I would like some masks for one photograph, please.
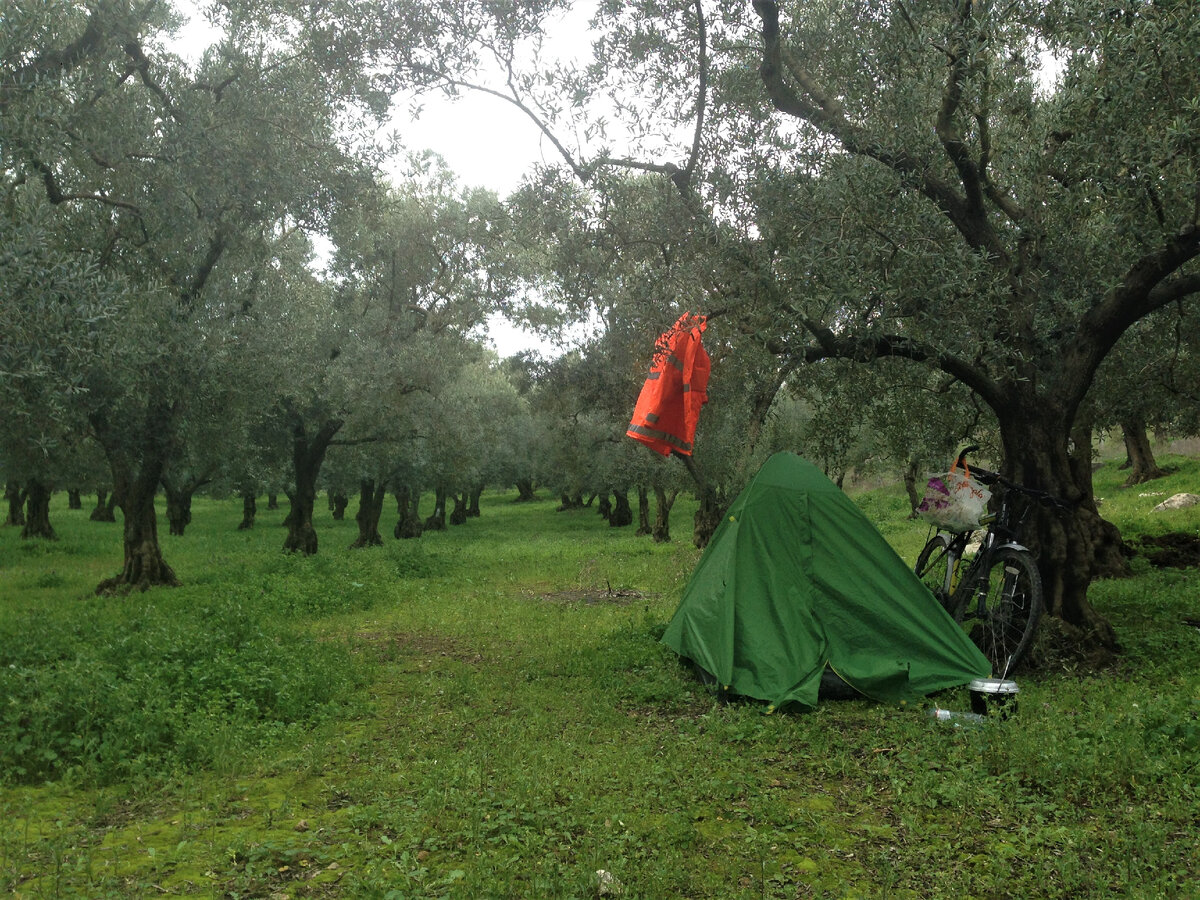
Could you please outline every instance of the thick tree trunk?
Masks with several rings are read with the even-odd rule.
[[[4,498],[7,504],[7,514],[4,524],[14,526],[24,526],[26,522],[25,516],[26,490],[15,481],[10,480],[6,482]]]
[[[615,504],[608,518],[610,527],[625,527],[633,523],[633,514],[629,500],[627,489],[614,489],[613,494]]]
[[[420,491],[407,487],[402,487],[396,491],[397,510],[399,518],[394,529],[394,536],[398,539],[411,539],[420,537],[423,529],[419,513]]]
[[[176,484],[169,479],[164,478],[163,485],[166,501],[166,510],[169,526],[169,534],[176,536],[183,536],[187,525],[191,523],[191,511],[192,491],[188,483]]]
[[[269,492],[267,496],[267,507],[268,511],[278,510],[279,506],[278,501],[278,496],[276,492]]]
[[[441,531],[446,529],[446,502],[448,491],[446,487],[442,486],[438,486],[435,490],[435,508],[431,516],[426,519],[424,525],[424,530],[437,531]]]
[[[651,534],[652,530],[649,517],[649,500],[648,489],[643,485],[637,486],[638,504],[638,528],[636,534],[638,536],[643,536]]]
[[[606,521],[611,519],[613,512],[613,504],[607,491],[599,495],[598,514]]]
[[[515,485],[518,491],[518,496],[515,502],[528,502],[536,500],[533,482],[531,478],[516,479]]]
[[[315,555],[318,550],[318,538],[312,522],[316,496],[316,483],[324,457],[331,442],[343,424],[342,420],[330,420],[324,423],[310,439],[302,420],[297,415],[293,420],[293,464],[296,489],[288,494],[292,506],[286,521],[288,530],[283,547],[286,552],[298,551],[306,555]]]
[[[707,487],[700,493],[700,503],[694,517],[693,542],[696,547],[702,549],[706,547],[716,529],[719,525],[729,502],[724,498],[723,492]]]
[[[467,517],[481,517],[481,511],[480,506],[481,496],[484,490],[484,485],[480,484],[471,489],[467,506]]]
[[[194,492],[211,481],[210,472],[186,473],[182,477],[169,468],[163,473],[162,484],[166,496],[167,512],[169,524],[169,534],[183,537],[187,525],[191,523],[191,506]]]
[[[21,538],[39,538],[57,541],[58,537],[51,525],[49,517],[49,504],[51,496],[51,491],[47,486],[37,479],[31,479],[27,482],[26,499],[26,510],[25,523],[21,533]]]
[[[382,545],[382,539],[378,530],[378,526],[386,493],[386,485],[381,483],[377,485],[373,479],[362,479],[360,483],[359,509],[355,516],[359,531],[357,539],[350,545],[351,549]]]
[[[343,521],[349,501],[348,497],[343,493],[339,491],[330,493],[329,498],[329,508],[335,521]]]
[[[81,490],[77,488],[75,489],[68,489],[68,509],[73,510],[82,510]]]
[[[467,512],[468,498],[466,494],[453,493],[451,497],[453,501],[453,507],[449,517],[449,524],[456,526],[464,524],[467,519]]]
[[[242,491],[243,509],[243,517],[241,522],[238,526],[238,530],[248,530],[254,528],[257,507],[256,498],[256,492],[252,489],[246,489]]]
[[[1139,417],[1129,417],[1120,422],[1128,457],[1130,473],[1125,483],[1126,486],[1132,486],[1165,476],[1167,472],[1158,467],[1151,446],[1145,421]]]
[[[561,504],[555,511],[564,511],[584,508],[584,504],[581,492],[576,492],[572,494],[565,491],[561,493]]]
[[[115,510],[119,505],[119,499],[115,489],[111,494],[103,490],[97,490],[97,502],[89,517],[90,521],[105,522],[115,522]]]
[[[1047,613],[1061,620],[1081,656],[1093,657],[1118,650],[1118,644],[1111,624],[1092,607],[1087,598],[1087,589],[1093,578],[1128,573],[1127,563],[1121,552],[1121,535],[1116,527],[1099,516],[1093,495],[1091,476],[1091,430],[1083,425],[1073,435],[1067,432],[1067,418],[1060,410],[1046,409],[1044,404],[1031,416],[1027,406],[999,419],[1005,455],[1005,474],[1022,485],[1045,491],[1074,505],[1066,512],[1034,503],[1025,522],[1023,540],[1037,556],[1044,589]]]
[[[660,487],[655,487],[656,515],[652,535],[655,542],[670,542],[669,522],[670,512],[678,493],[677,489],[668,491]]]
[[[122,487],[124,479],[116,477],[117,488],[114,493],[118,495],[124,518],[124,563],[121,573],[101,583],[97,588],[97,594],[113,591],[144,590],[154,586],[177,586],[179,582],[173,570],[163,559],[157,535],[157,523],[154,501],[159,479],[152,463],[145,474]]]

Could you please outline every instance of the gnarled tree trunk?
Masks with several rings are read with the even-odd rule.
[[[484,489],[484,485],[480,484],[475,486],[470,490],[466,513],[468,517],[481,517],[480,503],[482,494]]]
[[[467,505],[468,499],[466,494],[462,494],[452,493],[453,507],[449,517],[449,523],[456,526],[464,524],[467,519]]]
[[[1158,466],[1152,450],[1145,421],[1139,417],[1128,417],[1121,422],[1129,463],[1130,472],[1125,483],[1126,486],[1132,486],[1165,476],[1167,473]]]
[[[124,566],[118,575],[104,581],[97,588],[97,593],[138,589],[143,591],[154,586],[177,586],[179,582],[173,570],[164,559],[158,542],[155,497],[160,478],[161,464],[156,466],[153,459],[144,461],[142,471],[137,478],[129,479],[113,471],[116,486],[114,491],[123,512],[124,524],[123,538],[124,548]]]
[[[253,528],[255,522],[257,506],[256,499],[256,493],[254,489],[246,489],[242,490],[243,512],[242,520],[238,526],[238,530],[248,530]]]
[[[329,507],[332,517],[336,521],[343,521],[346,509],[350,500],[344,493],[337,491],[329,494]]]
[[[573,493],[563,491],[561,494],[561,504],[555,511],[564,511],[584,508],[584,503],[582,493],[578,491]]]
[[[26,490],[17,482],[13,480],[8,480],[5,485],[4,498],[7,504],[7,514],[4,524],[14,526],[25,526],[25,514]]]
[[[49,517],[49,505],[51,494],[50,488],[38,479],[28,479],[26,493],[26,508],[25,523],[21,533],[21,538],[40,538],[57,541],[58,537],[51,524]]]
[[[412,539],[421,537],[423,528],[419,513],[420,491],[407,486],[396,489],[397,512],[399,517],[393,532],[396,539]]]
[[[728,503],[722,492],[707,486],[700,491],[700,502],[694,517],[693,544],[698,548],[703,549],[707,546],[722,519]]]
[[[144,421],[132,434],[126,421],[109,422],[104,411],[97,411],[90,418],[93,429],[109,461],[113,479],[113,496],[123,512],[123,541],[124,559],[121,573],[98,584],[97,593],[122,592],[134,589],[145,590],[155,586],[177,586],[180,582],[162,554],[157,534],[155,496],[165,470],[173,428],[174,406],[161,396],[147,399]]]
[[[292,505],[286,521],[288,532],[283,547],[286,552],[298,551],[306,555],[315,555],[318,549],[318,539],[313,523],[313,516],[316,494],[316,483],[324,457],[332,440],[343,425],[343,420],[335,419],[325,422],[310,439],[303,422],[298,415],[293,415],[292,423],[293,441],[293,463],[295,482],[295,491],[287,493]]]
[[[119,504],[117,494],[115,490],[110,495],[106,490],[98,489],[96,506],[89,515],[90,521],[105,522],[115,522],[115,509]]]
[[[377,484],[373,479],[361,479],[360,486],[359,507],[355,517],[359,531],[357,539],[350,545],[352,549],[382,545],[382,539],[378,530],[378,526],[386,493],[386,485],[382,483]]]
[[[638,528],[636,532],[636,536],[643,536],[651,534],[652,530],[649,517],[649,498],[647,486],[642,485],[637,486],[638,506]]]
[[[1128,565],[1121,551],[1122,541],[1118,529],[1099,515],[1092,490],[1091,431],[1087,426],[1078,427],[1074,434],[1067,434],[1068,415],[1044,402],[1036,412],[1030,412],[1031,403],[1005,410],[999,419],[1006,463],[1005,475],[1024,486],[1043,490],[1073,505],[1067,511],[1035,504],[1025,522],[1023,541],[1037,555],[1047,613],[1062,620],[1083,653],[1117,651],[1118,641],[1110,623],[1087,600],[1087,588],[1094,578],[1128,573]]]
[[[656,514],[652,535],[655,542],[670,542],[669,522],[670,512],[678,494],[677,490],[668,490],[655,486]]]
[[[518,491],[518,496],[515,502],[527,502],[536,500],[533,482],[532,478],[522,478],[516,480],[515,485]]]
[[[625,527],[633,523],[633,514],[629,500],[627,488],[613,489],[615,504],[608,518],[610,527]]]
[[[81,490],[77,488],[67,490],[68,498],[68,510],[82,510]]]
[[[424,530],[439,531],[446,529],[446,502],[448,491],[445,486],[438,486],[435,490],[435,507],[433,513],[426,520],[424,524]]]

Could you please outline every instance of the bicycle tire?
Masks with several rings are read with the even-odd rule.
[[[953,607],[952,595],[946,591],[946,573],[949,560],[948,555],[950,541],[945,534],[938,534],[929,540],[918,556],[914,569],[915,573],[927,587],[942,606],[950,612]]]
[[[1006,678],[1014,672],[1028,651],[1043,610],[1042,582],[1033,556],[1030,551],[1004,546],[994,552],[987,570],[979,573],[955,590],[953,616],[957,622],[966,624],[969,636],[991,663],[993,677]],[[981,610],[979,605],[980,596],[985,597]]]

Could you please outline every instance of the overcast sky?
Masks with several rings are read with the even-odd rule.
[[[411,151],[432,150],[442,157],[463,186],[482,186],[507,196],[537,161],[558,162],[555,150],[517,109],[499,98],[469,92],[452,103],[437,92],[426,95],[419,120],[408,119],[407,104],[399,103],[391,127]],[[191,20],[171,49],[195,58],[220,35],[207,26],[195,0],[172,0],[174,7]],[[502,358],[528,348],[556,356],[553,346],[495,316],[488,323],[488,336]],[[594,3],[580,3],[561,24],[552,43],[570,53],[587,47],[587,23]]]

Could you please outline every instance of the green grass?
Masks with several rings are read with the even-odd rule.
[[[522,506],[489,494],[481,519],[413,541],[349,552],[356,526],[320,515],[321,554],[309,560],[280,554],[282,513],[262,513],[254,531],[237,533],[238,503],[198,499],[188,534],[162,543],[185,587],[117,598],[93,598],[94,585],[120,567],[120,529],[54,505],[55,544],[21,542],[14,529],[0,529],[0,653],[4,657],[0,720],[15,735],[24,721],[41,723],[18,773],[11,742],[0,750],[9,768],[0,796],[0,890],[22,897],[596,897],[598,869],[612,873],[628,898],[1192,897],[1200,875],[1194,829],[1200,810],[1200,632],[1182,620],[1200,617],[1198,571],[1137,568],[1137,577],[1094,585],[1092,600],[1117,628],[1126,650],[1115,672],[1051,672],[1022,678],[1019,714],[999,727],[959,729],[935,725],[920,711],[863,702],[827,703],[811,714],[767,715],[758,704],[718,704],[658,640],[699,554],[687,541],[693,507],[682,497],[674,511],[676,542],[663,546],[606,525],[592,510],[556,514],[553,500]],[[1200,466],[1181,457],[1171,479],[1125,490],[1111,466],[1096,475],[1106,513],[1132,534],[1200,529],[1200,510],[1150,515],[1151,491],[1200,493]],[[926,536],[895,489],[855,497],[902,555],[911,560]],[[941,702],[966,706],[965,694]]]

